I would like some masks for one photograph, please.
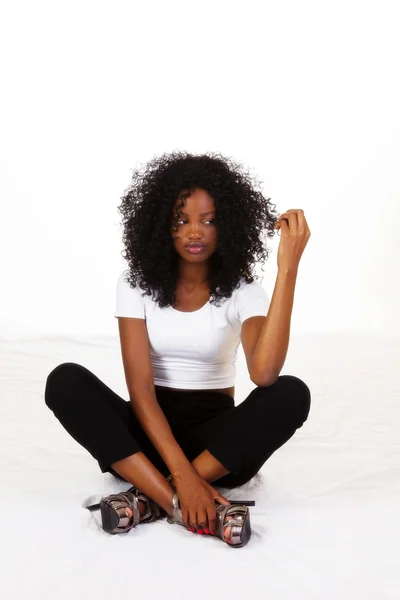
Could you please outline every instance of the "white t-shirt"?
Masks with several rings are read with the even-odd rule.
[[[123,271],[117,280],[115,317],[132,317],[145,319],[150,343],[150,352],[155,385],[184,389],[218,389],[234,386],[236,374],[236,362],[237,352],[240,342],[241,324],[251,316],[267,316],[270,303],[267,293],[259,282],[247,283],[242,276],[231,297],[220,300],[221,306],[217,307],[209,302],[196,311],[185,312],[169,307],[160,308],[158,304],[137,285],[133,289],[125,279]]]

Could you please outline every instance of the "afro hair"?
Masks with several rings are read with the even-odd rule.
[[[262,237],[272,238],[275,232],[274,227],[279,214],[274,211],[275,205],[258,190],[258,182],[245,171],[241,165],[215,151],[197,155],[185,152],[175,151],[154,158],[147,163],[144,169],[134,168],[130,185],[124,192],[118,210],[122,216],[124,250],[122,254],[128,265],[127,279],[131,286],[139,285],[146,294],[152,295],[160,307],[173,306],[176,302],[176,291],[179,256],[174,247],[171,232],[174,226],[173,208],[178,198],[182,198],[181,208],[186,197],[194,190],[200,188],[206,190],[213,199],[216,211],[217,248],[209,260],[210,301],[218,305],[219,300],[230,297],[242,276],[248,284],[254,281],[253,266],[259,261],[264,262],[270,255]]]

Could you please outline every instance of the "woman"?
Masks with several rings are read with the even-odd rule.
[[[235,548],[245,546],[251,534],[248,505],[231,503],[211,485],[212,481],[229,488],[244,484],[254,476],[273,452],[283,445],[307,419],[310,407],[310,390],[302,380],[291,375],[279,376],[287,353],[292,306],[299,261],[311,234],[302,209],[292,209],[279,216],[239,164],[214,153],[195,155],[177,151],[149,161],[143,173],[136,169],[119,208],[123,223],[124,256],[130,268],[118,278],[116,311],[124,370],[130,401],[123,400],[86,368],[76,363],[59,364],[46,379],[45,402],[71,436],[90,452],[98,462],[102,472],[110,472],[133,485],[127,492],[108,496],[100,501],[103,528],[112,534],[130,530],[133,526],[168,515],[168,522],[181,524],[193,532],[215,535]],[[251,275],[252,264],[269,256],[261,238],[264,231],[269,238],[280,228],[278,272],[271,303],[262,286]],[[244,401],[234,406],[235,357],[240,341],[245,352],[249,376],[256,386]]]

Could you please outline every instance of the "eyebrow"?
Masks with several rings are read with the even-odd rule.
[[[204,216],[208,214],[214,213],[216,211],[207,211],[209,212],[201,213],[200,216]],[[182,211],[180,211],[181,214],[187,216],[188,216],[187,213],[186,213]]]

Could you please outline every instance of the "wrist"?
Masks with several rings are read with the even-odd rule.
[[[173,479],[177,480],[181,479],[185,477],[189,474],[197,474],[197,472],[189,461],[187,461],[179,464],[173,467],[171,471],[170,471]]]
[[[298,272],[298,267],[278,267],[278,273],[276,273],[280,276],[290,277],[291,276],[296,277]]]

